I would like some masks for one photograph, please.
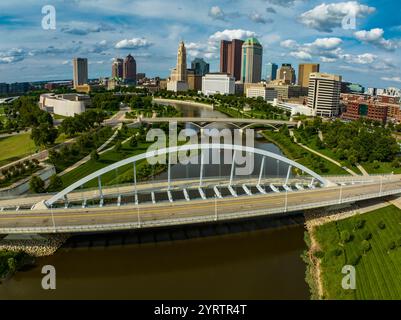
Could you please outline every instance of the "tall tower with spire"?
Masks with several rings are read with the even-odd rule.
[[[188,91],[188,82],[187,63],[186,50],[185,45],[183,41],[181,41],[178,48],[177,59],[177,63],[176,67],[172,70],[170,78],[167,84],[167,89],[175,92],[180,91]]]

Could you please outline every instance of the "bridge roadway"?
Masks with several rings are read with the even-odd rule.
[[[187,202],[179,202],[173,203],[165,202],[154,204],[133,205],[120,207],[112,207],[76,209],[64,209],[37,211],[6,212],[0,213],[0,234],[21,233],[64,233],[122,230],[153,227],[236,219],[262,215],[285,213],[346,203],[352,203],[357,201],[399,194],[401,193],[401,180],[397,178],[390,178],[380,183],[374,182],[365,184],[320,188],[314,190],[291,192],[284,192],[264,195],[244,196],[233,198],[198,200]]]
[[[186,122],[199,123],[225,123],[242,124],[246,124],[253,125],[251,124],[260,125],[281,125],[294,126],[298,123],[293,121],[273,120],[262,119],[236,118],[228,118],[206,117],[175,117],[171,118],[161,117],[157,117],[153,118],[139,118],[138,121],[149,123],[175,122],[182,123]],[[133,120],[131,121],[125,120],[125,122],[136,122],[137,120]]]
[[[29,208],[42,201],[50,199],[54,194],[50,193],[48,194],[40,194],[6,198],[0,199],[0,215],[1,213],[1,208]],[[367,177],[361,176],[357,177],[349,176],[331,176],[327,177],[331,182],[351,184],[360,183],[369,183],[373,182],[380,183],[381,176],[371,176]],[[135,191],[133,184],[128,184],[124,185],[120,185],[107,187],[103,187],[102,191],[104,198],[121,195],[131,194]],[[68,195],[69,202],[80,201],[84,199],[90,199],[99,198],[99,192],[97,187],[92,189],[76,190]],[[167,190],[168,186],[167,181],[149,181],[137,184],[137,192],[154,191],[162,191]],[[193,188],[199,187],[199,178],[188,178],[190,179],[172,180],[171,183],[172,192],[174,189]],[[218,186],[226,186],[230,183],[228,179],[222,179],[221,177],[204,177],[202,185],[203,188]],[[238,177],[234,180],[236,185],[246,184],[255,186],[258,182],[258,177],[248,177],[243,180]],[[283,185],[285,182],[285,178],[264,178],[261,182],[266,184]],[[296,183],[306,184],[310,183],[310,178],[297,177],[299,178],[289,178],[288,183],[293,185]],[[401,175],[391,175],[382,177],[384,179],[401,179]]]

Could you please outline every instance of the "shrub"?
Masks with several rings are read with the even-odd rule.
[[[396,247],[396,243],[393,241],[389,243],[391,244],[388,245],[389,250],[394,250]]]
[[[362,219],[357,219],[354,224],[354,228],[355,230],[358,229],[362,229],[364,226],[366,221]]]
[[[381,220],[378,224],[379,229],[383,230],[384,228],[385,230],[386,226],[384,222],[382,221]]]
[[[39,177],[35,175],[33,175],[29,183],[30,189],[31,192],[36,193],[43,193],[45,190],[45,184],[43,180]]]
[[[365,230],[362,232],[362,238],[365,240],[370,240],[372,237],[372,235],[369,231]]]
[[[360,261],[362,257],[360,254],[356,254],[351,256],[348,258],[348,264],[352,265],[353,266],[357,266]]]
[[[368,242],[370,241],[364,240],[363,240],[361,244],[361,251],[362,249],[363,253],[368,253],[366,252],[370,251],[371,247],[370,243]]]
[[[342,255],[343,251],[339,248],[335,248],[337,249],[333,249],[330,253],[330,255],[334,257],[338,257]]]
[[[340,233],[340,236],[342,243],[347,243],[351,241],[351,235],[349,231],[347,230],[345,230]]]
[[[320,251],[316,251],[315,253],[314,251],[314,256],[317,258],[322,259],[324,256],[325,255],[324,252]]]
[[[396,241],[396,245],[400,247],[401,247],[401,238],[400,238]]]
[[[90,159],[94,161],[98,161],[99,159],[99,155],[96,150],[93,150],[90,154]]]

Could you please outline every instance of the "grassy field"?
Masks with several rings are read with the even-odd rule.
[[[37,148],[34,143],[30,138],[30,133],[24,133],[13,136],[4,138],[0,138],[0,166],[2,166],[22,158],[31,154],[35,152]]]
[[[347,175],[348,172],[332,163],[315,155],[314,155],[291,141],[290,138],[278,132],[264,131],[263,134],[267,139],[278,146],[283,152],[285,156],[303,165],[319,174],[326,175]],[[321,163],[323,163],[326,170],[322,171],[319,167],[314,167],[314,165],[310,157],[310,155],[321,159]]]
[[[91,160],[80,166],[74,170],[62,176],[63,185],[67,186],[92,173],[114,163],[129,157],[145,152],[150,144],[148,143],[141,143],[135,148],[131,147],[128,142],[124,144],[123,143],[121,151],[117,152],[113,150],[108,151],[101,155],[97,161]],[[102,185],[112,185],[118,183],[127,175],[132,175],[133,165],[128,165],[117,169],[119,170],[107,173],[102,176]],[[89,188],[97,186],[97,180],[94,180],[87,183],[84,187]],[[138,171],[140,168],[140,164],[138,164]]]
[[[365,169],[368,173],[373,174],[392,173],[392,172],[395,174],[401,174],[401,168],[397,168],[393,167],[392,163],[384,162],[379,162],[377,169],[373,163],[361,163],[361,164]]]
[[[360,300],[371,299],[401,299],[401,210],[392,205],[378,210],[358,216],[335,222],[325,224],[317,228],[314,233],[321,248],[321,268],[325,299],[356,299]],[[344,265],[354,265],[356,269],[356,290],[346,290],[342,289],[341,283],[344,276],[341,272]],[[362,241],[366,239],[370,243],[370,250],[363,252]],[[347,231],[351,237],[348,242],[343,240],[342,235]],[[357,228],[358,220],[360,224]]]

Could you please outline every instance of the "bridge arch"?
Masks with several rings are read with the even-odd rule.
[[[322,177],[313,171],[302,165],[294,161],[280,155],[264,150],[246,146],[227,144],[188,144],[180,146],[175,146],[146,152],[117,162],[99,170],[77,181],[44,202],[47,207],[51,207],[56,201],[63,199],[71,192],[77,189],[86,183],[101,176],[106,173],[128,164],[135,163],[142,160],[166,154],[186,151],[195,150],[207,150],[220,149],[257,154],[266,157],[281,161],[291,166],[299,169],[308,174],[321,183],[325,187],[332,185],[328,180]]]

